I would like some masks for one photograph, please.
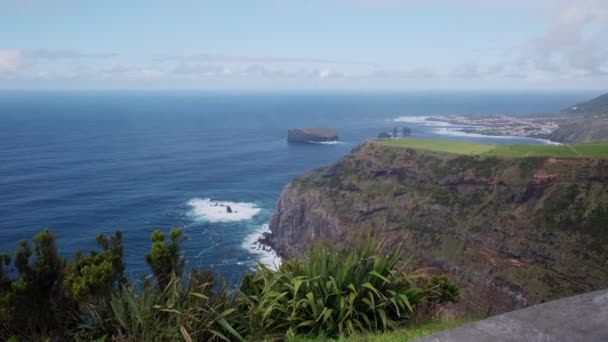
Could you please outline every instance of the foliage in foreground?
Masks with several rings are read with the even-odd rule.
[[[431,335],[442,331],[458,327],[467,323],[467,319],[456,319],[452,320],[433,320],[417,325],[406,326],[394,331],[375,334],[359,334],[346,337],[340,337],[335,339],[324,337],[316,337],[312,338],[302,337],[296,337],[287,340],[290,342],[374,342],[405,342]]]
[[[318,246],[311,249],[305,258],[288,260],[276,272],[259,264],[256,272],[244,278],[241,289],[249,302],[248,310],[253,324],[261,328],[266,334],[322,336],[350,335],[355,333],[393,330],[407,323],[418,313],[442,302],[455,301],[458,296],[458,288],[445,277],[430,278],[421,274],[407,274],[398,268],[401,250],[397,249],[387,256],[382,255],[383,246],[368,240],[356,249],[335,249],[328,245]]]
[[[276,272],[258,264],[256,272],[246,275],[239,289],[229,292],[225,287],[217,285],[212,272],[194,269],[184,275],[184,259],[179,248],[183,237],[181,229],[172,229],[167,240],[161,231],[152,232],[150,252],[145,256],[154,276],[152,280],[129,282],[124,277],[122,234],[118,232],[111,236],[98,235],[97,239],[100,249],[85,254],[77,252],[70,262],[58,256],[55,237],[47,230],[36,235],[31,242],[22,241],[14,257],[4,254],[0,255],[0,340],[26,341],[33,340],[137,341],[278,340],[297,335],[315,336],[336,336],[367,332],[379,332],[395,329],[411,322],[413,317],[423,315],[438,303],[457,300],[458,288],[445,277],[432,278],[419,274],[406,274],[399,267],[400,248],[388,255],[383,254],[383,247],[370,241],[352,250],[338,250],[325,245],[311,249],[307,258],[287,260]]]

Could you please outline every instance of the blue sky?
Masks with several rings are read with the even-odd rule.
[[[61,88],[96,89],[247,89],[261,90],[304,89],[596,89],[608,88],[608,0],[306,0],[150,0],[144,1],[0,0],[0,88],[31,89]]]

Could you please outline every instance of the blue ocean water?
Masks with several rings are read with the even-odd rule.
[[[149,274],[144,257],[150,245],[149,234],[157,228],[183,227],[188,237],[183,245],[189,264],[212,268],[232,282],[251,268],[257,258],[269,256],[250,247],[250,242],[268,221],[275,202],[283,186],[294,176],[304,171],[332,163],[346,154],[359,143],[395,126],[404,126],[392,120],[401,116],[460,114],[514,114],[555,111],[593,96],[587,93],[448,93],[438,92],[416,93],[333,93],[245,94],[180,92],[6,92],[0,92],[0,251],[14,251],[19,240],[31,238],[38,230],[48,227],[57,235],[60,252],[68,258],[77,248],[88,249],[95,247],[95,235],[100,232],[110,233],[117,229],[123,230],[128,274],[134,277]],[[341,144],[288,145],[285,140],[288,127],[332,127],[339,131]],[[432,127],[408,122],[415,137],[435,137],[504,143],[527,140],[442,136]],[[230,217],[217,204],[230,204],[237,213]]]

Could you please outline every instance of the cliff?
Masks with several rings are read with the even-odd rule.
[[[462,288],[463,298],[462,303],[468,311],[483,314],[499,313],[566,296],[608,286],[608,159],[535,157],[531,158],[513,158],[483,157],[431,152],[408,148],[387,146],[378,142],[368,142],[358,147],[349,155],[332,166],[312,171],[296,178],[283,190],[272,216],[270,243],[282,255],[301,255],[307,246],[317,240],[329,240],[337,244],[348,244],[370,232],[375,238],[387,241],[389,246],[404,243],[404,260],[412,255],[416,263],[408,266],[413,268],[430,267],[437,272],[449,274]]]
[[[291,143],[314,142],[323,142],[334,141],[338,140],[338,136],[335,130],[327,128],[295,128],[288,130],[288,134],[287,141]]]

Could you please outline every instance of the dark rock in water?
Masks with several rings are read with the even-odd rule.
[[[378,138],[381,139],[389,139],[391,138],[391,134],[386,132],[382,132],[378,134]]]
[[[323,142],[334,141],[338,140],[338,136],[336,131],[332,129],[326,128],[296,128],[288,130],[288,134],[287,141],[291,143],[319,142]]]
[[[227,206],[226,209],[227,213],[233,213],[233,212],[230,206]]]
[[[260,237],[257,242],[258,242],[263,245],[269,245],[270,241],[270,233],[266,232],[260,236]]]
[[[411,129],[412,128],[404,127],[402,129],[402,137],[406,137],[411,135],[412,132]]]

